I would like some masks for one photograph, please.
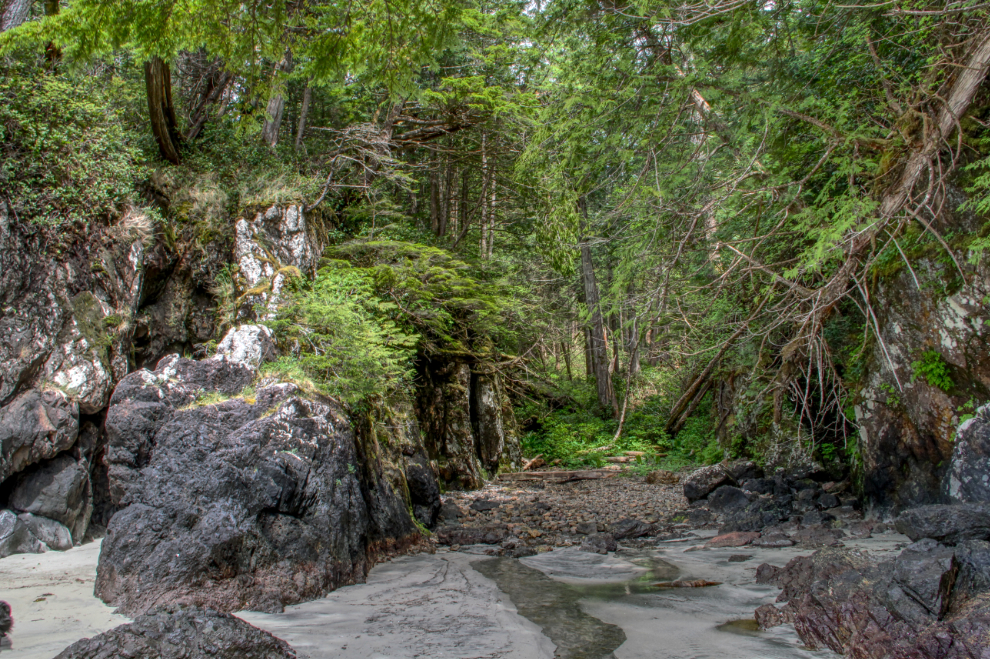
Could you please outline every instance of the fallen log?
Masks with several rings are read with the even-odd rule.
[[[592,480],[612,477],[619,472],[603,470],[557,470],[553,471],[512,472],[499,474],[498,479],[509,481],[555,481],[559,483],[583,480]]]

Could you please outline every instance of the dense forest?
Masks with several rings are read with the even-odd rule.
[[[670,2],[663,0],[366,0],[362,2],[183,0],[4,1],[0,40],[0,205],[32,250],[62,263],[132,240],[149,258],[140,302],[98,313],[87,336],[114,373],[150,365],[168,353],[207,355],[228,329],[250,318],[272,329],[279,354],[263,371],[342,401],[356,414],[414,391],[422,408],[431,365],[448,359],[480,366],[504,388],[526,459],[571,466],[632,458],[637,469],[673,468],[746,456],[767,467],[812,464],[855,477],[859,489],[880,500],[925,500],[951,447],[954,427],[990,398],[990,362],[982,334],[988,290],[984,252],[990,244],[990,86],[990,11],[980,0],[901,0],[855,5],[823,0]],[[304,216],[313,254],[299,262],[261,239],[257,273],[232,256],[239,223],[273,208]],[[19,358],[11,348],[0,390],[4,404],[37,371],[10,367]]]

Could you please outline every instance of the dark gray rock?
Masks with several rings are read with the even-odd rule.
[[[749,497],[740,489],[736,487],[728,485],[723,485],[708,495],[708,505],[710,510],[718,514],[730,513],[736,511],[746,508],[750,502]]]
[[[596,533],[587,537],[580,546],[580,550],[592,553],[605,554],[618,550],[618,545],[614,536],[608,533]]]
[[[950,501],[956,503],[990,502],[990,481],[987,477],[990,472],[990,405],[985,405],[978,409],[974,417],[961,424],[957,430],[949,466],[942,482],[943,495]]]
[[[198,362],[173,356],[163,359],[154,372],[140,370],[124,378],[114,392],[106,420],[110,489],[115,504],[122,509],[112,517],[101,549],[95,591],[99,598],[133,616],[161,604],[191,604],[226,611],[245,608],[279,612],[284,605],[322,596],[335,587],[361,581],[379,555],[404,548],[419,539],[403,496],[389,482],[372,446],[361,446],[344,412],[334,401],[304,396],[294,384],[262,386],[249,397],[236,396],[253,380],[252,369],[225,359]]]
[[[475,500],[470,506],[471,509],[479,512],[483,512],[495,509],[501,506],[501,502],[488,500]]]
[[[14,620],[13,620],[11,607],[7,602],[0,600],[0,638],[5,637],[13,627]]]
[[[8,510],[0,510],[0,559],[14,554],[27,553],[43,553],[48,549],[41,541],[32,534],[28,525],[13,512]]]
[[[721,463],[698,469],[687,476],[683,481],[683,491],[686,498],[691,502],[704,498],[721,486],[734,483],[732,477]]]
[[[73,541],[77,543],[82,541],[88,526],[93,507],[92,489],[87,465],[76,461],[71,455],[64,453],[51,460],[46,461],[19,474],[8,502],[10,507],[22,513],[29,513],[57,521],[69,529]]]
[[[137,617],[133,623],[120,626],[91,638],[78,641],[59,654],[55,659],[114,659],[120,657],[131,659],[295,659],[296,654],[287,643],[233,616],[206,609],[191,607],[182,609],[159,609],[152,613]]]
[[[811,510],[802,516],[802,525],[806,526],[825,525],[833,522],[836,518],[829,513],[817,510]]]
[[[625,518],[611,525],[611,533],[616,539],[637,538],[649,535],[655,532],[655,527],[638,520],[631,518]]]
[[[598,532],[598,524],[595,522],[584,522],[577,524],[576,529],[578,534],[587,535],[593,534]]]
[[[954,545],[963,540],[971,539],[990,540],[990,508],[977,504],[957,504],[945,505],[937,504],[910,509],[901,513],[895,521],[896,530],[914,541],[924,538],[932,538],[944,544]]]
[[[18,515],[18,521],[26,526],[29,532],[49,549],[59,551],[64,551],[72,548],[74,543],[70,530],[57,521],[43,517],[33,515],[29,513]]]
[[[950,594],[956,579],[958,569],[953,550],[931,539],[923,539],[905,548],[894,562],[893,579],[912,599],[923,607],[930,615],[940,619],[948,608]]]
[[[454,545],[499,544],[509,537],[509,533],[505,527],[499,526],[473,527],[460,526],[441,528],[437,533],[437,540],[439,544],[452,546]]]
[[[774,484],[772,480],[764,478],[757,478],[743,481],[740,486],[744,491],[760,494],[771,494],[774,490]]]
[[[748,480],[761,478],[765,475],[763,469],[750,460],[737,460],[727,464],[725,468],[735,483],[741,483]]]
[[[60,453],[72,447],[77,437],[79,426],[77,405],[59,391],[53,390],[40,391],[30,390],[18,396],[0,411],[0,482],[36,463],[54,458]]]
[[[990,591],[990,542],[982,540],[964,540],[956,545],[954,553],[959,570],[954,589],[954,595],[969,598]]]
[[[440,514],[443,521],[448,524],[457,522],[460,519],[465,516],[465,512],[455,503],[451,501],[443,503]]]
[[[833,494],[827,493],[822,493],[817,500],[817,504],[824,509],[830,509],[838,507],[840,504],[838,497]]]
[[[777,497],[761,497],[749,503],[744,509],[732,511],[726,514],[720,532],[724,533],[740,531],[755,532],[762,532],[764,528],[776,525],[787,519],[793,513],[789,495]]]
[[[441,511],[441,500],[439,486],[434,470],[427,460],[421,455],[407,462],[405,475],[413,509],[414,515],[419,522],[428,528],[433,528],[436,524]]]

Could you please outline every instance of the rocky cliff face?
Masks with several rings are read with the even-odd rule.
[[[942,247],[879,281],[874,293],[873,307],[881,332],[882,342],[874,341],[867,368],[868,378],[860,394],[862,401],[855,411],[860,432],[865,494],[883,509],[897,509],[940,500],[944,494],[941,483],[953,451],[956,427],[964,413],[973,413],[973,407],[990,399],[990,308],[986,302],[990,293],[990,269],[966,264],[964,254],[956,254],[965,274],[964,279]],[[945,236],[952,232],[973,235],[981,226],[983,218],[961,213],[945,213],[936,229]],[[914,364],[922,362],[927,351],[929,363],[943,362],[951,382],[946,391],[930,382]],[[946,201],[951,208],[959,205],[964,199],[960,197]]]
[[[361,579],[379,557],[415,545],[423,527],[433,527],[440,511],[440,477],[452,486],[478,487],[502,465],[517,463],[519,450],[511,408],[498,375],[486,373],[483,365],[451,360],[436,363],[429,398],[424,389],[350,410],[289,383],[262,379],[257,368],[276,354],[268,329],[245,324],[278,302],[286,276],[312,276],[325,245],[314,221],[299,207],[271,207],[239,219],[229,236],[186,244],[158,236],[147,218],[132,214],[54,249],[0,206],[0,551],[0,555],[66,549],[106,530],[96,594],[134,615],[163,603],[198,604],[225,611],[246,607],[270,611]],[[221,272],[235,273],[239,297],[229,317],[219,319],[214,278]],[[234,325],[213,357],[203,358],[222,321]]]

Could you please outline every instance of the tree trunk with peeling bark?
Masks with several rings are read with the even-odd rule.
[[[8,0],[0,17],[0,32],[15,28],[24,23],[30,15],[32,0]]]
[[[156,56],[146,62],[144,68],[150,120],[153,133],[162,155],[165,159],[174,164],[178,164],[180,160],[179,151],[181,136],[172,99],[170,67],[162,59]]]

